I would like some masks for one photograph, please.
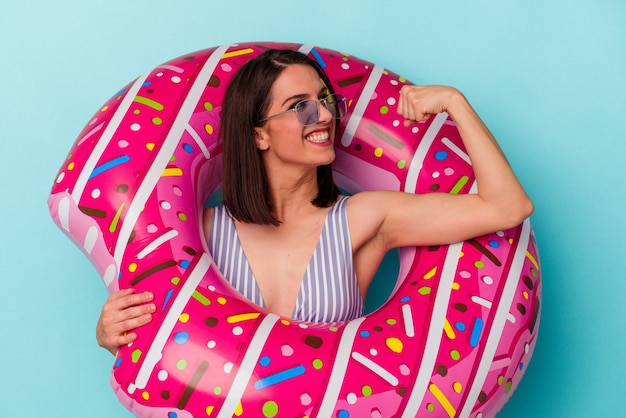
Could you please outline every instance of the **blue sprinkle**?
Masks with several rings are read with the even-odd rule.
[[[162,307],[162,311],[164,311],[174,291],[173,289],[169,289],[167,293]]]
[[[111,97],[116,97],[120,95],[121,94],[125,93],[127,90],[124,88],[120,90],[113,96]]]
[[[491,240],[490,242],[489,240],[489,246],[493,248],[499,248],[500,244],[499,242],[495,240]]]
[[[144,83],[143,81],[142,87],[146,87],[151,85],[153,83],[150,81],[145,81]]]
[[[319,53],[314,49],[313,50],[312,48],[311,53],[323,69],[324,69],[328,66],[327,65]]]
[[[115,368],[117,368],[121,365],[122,361],[122,359],[121,358],[117,358],[116,362],[115,363]]]
[[[456,322],[455,324],[455,328],[460,331],[462,332],[466,330],[466,325],[462,322]]]
[[[521,362],[519,366],[520,371],[523,370],[524,366],[523,362],[522,364]]]
[[[435,159],[441,161],[445,160],[448,156],[448,152],[443,150],[435,153]]]
[[[181,260],[179,264],[181,268],[183,268],[185,269],[189,267],[190,263],[190,261],[188,260]]]
[[[349,411],[345,410],[339,410],[337,416],[339,418],[348,418],[350,415]]]
[[[180,345],[185,344],[189,339],[189,334],[190,333],[182,331],[184,332],[178,332],[174,337],[174,342]]]
[[[188,153],[192,153],[193,149],[193,147],[189,144],[185,144],[187,143],[183,144],[183,149]]]
[[[126,163],[130,161],[130,156],[124,155],[111,160],[106,162],[94,168],[90,176],[89,175],[89,180],[102,173],[115,167]]]
[[[269,356],[264,356],[259,359],[259,364],[264,367],[268,367],[271,362],[271,360]]]
[[[367,338],[371,335],[369,331],[361,331],[360,334],[362,337]]]
[[[482,330],[484,322],[481,318],[475,318],[475,319],[472,331],[470,338],[470,345],[475,348],[478,344],[479,340]]]
[[[401,297],[400,302],[408,302],[410,300],[410,296],[406,296],[402,298]]]
[[[306,371],[305,366],[299,365],[289,369],[281,371],[272,375],[263,378],[258,380],[254,384],[254,389],[261,390],[274,385],[296,377],[303,375]]]

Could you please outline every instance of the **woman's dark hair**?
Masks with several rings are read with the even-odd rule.
[[[254,128],[262,126],[264,122],[260,122],[265,116],[271,104],[271,89],[277,78],[287,66],[295,64],[309,65],[315,69],[330,93],[334,93],[329,79],[317,62],[302,53],[291,50],[268,50],[244,64],[235,74],[226,91],[222,106],[220,135],[223,145],[224,180],[223,185],[223,203],[235,219],[248,223],[280,225],[279,221],[273,216],[267,175],[260,150],[256,146]],[[324,165],[317,168],[318,195],[311,202],[318,207],[329,207],[335,202],[340,192],[333,180],[331,165]]]

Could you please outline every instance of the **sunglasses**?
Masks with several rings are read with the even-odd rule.
[[[259,121],[260,123],[289,112],[295,112],[299,123],[304,126],[309,126],[318,123],[319,119],[319,107],[318,103],[322,103],[327,110],[329,111],[333,118],[340,119],[346,115],[347,111],[347,100],[342,94],[331,94],[318,100],[312,99],[302,100],[289,109],[267,117]]]

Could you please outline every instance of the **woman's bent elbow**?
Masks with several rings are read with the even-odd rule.
[[[529,197],[525,197],[518,202],[512,207],[510,208],[506,228],[512,228],[520,224],[529,217],[530,217],[534,210],[534,205],[532,201]]]

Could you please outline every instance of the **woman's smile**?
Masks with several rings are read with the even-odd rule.
[[[329,142],[330,135],[328,130],[324,129],[325,130],[317,130],[306,135],[305,139],[309,142],[317,144],[321,144]]]

